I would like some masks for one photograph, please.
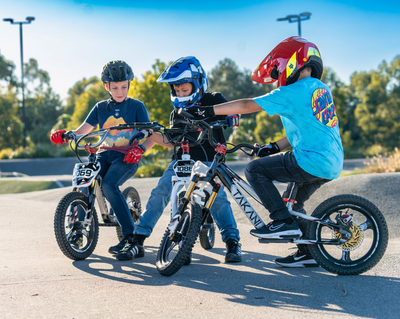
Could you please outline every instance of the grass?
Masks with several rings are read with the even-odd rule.
[[[341,173],[340,177],[355,175],[359,174],[382,173],[387,173],[400,172],[400,152],[397,147],[390,153],[386,152],[382,154],[378,153],[369,160],[364,162],[365,167],[363,169],[355,170],[351,172]]]
[[[11,180],[3,181],[0,180],[0,194],[10,194],[30,192],[35,191],[46,190],[50,189],[59,188],[59,187],[55,182],[51,181],[22,181],[17,179],[10,181]]]
[[[383,173],[400,172],[400,150],[396,147],[392,153],[385,152],[384,154],[378,154],[373,157],[370,162],[366,162],[363,164],[367,165],[366,169],[368,173]]]

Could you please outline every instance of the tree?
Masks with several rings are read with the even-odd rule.
[[[5,60],[4,55],[3,57],[0,53],[0,80],[5,80],[7,84],[12,86],[16,86],[16,80],[14,75],[15,65],[10,61]]]
[[[171,100],[170,86],[165,83],[157,83],[158,78],[167,67],[165,63],[157,59],[151,70],[143,74],[143,81],[141,81],[136,78],[132,81],[131,87],[129,91],[130,96],[143,102],[148,110],[150,119],[152,121],[156,121],[166,126],[169,125],[170,114],[173,109],[173,106]],[[162,157],[167,158],[171,152],[170,149],[157,145],[156,144],[151,153],[146,152],[146,155],[162,152]]]
[[[393,148],[399,145],[400,107],[398,89],[398,78],[395,76],[400,72],[399,67],[399,57],[397,57],[389,67],[384,60],[376,71],[356,73],[352,76],[350,87],[358,99],[358,102],[354,111],[357,124],[360,128],[360,135],[365,146],[373,148],[375,144],[382,146],[384,150]]]
[[[68,124],[67,129],[70,130],[74,130],[80,126],[84,121],[90,112],[97,102],[108,99],[110,95],[103,85],[102,81],[97,81],[96,83],[86,86],[86,90],[82,93],[81,93],[79,97],[75,98],[75,104],[74,111],[72,115],[71,120]],[[82,82],[86,81],[84,79]]]
[[[58,94],[54,93],[50,85],[50,77],[47,71],[40,69],[38,63],[35,59],[30,59],[29,62],[24,64],[24,72],[26,92],[25,104],[26,108],[26,126],[27,134],[32,142],[36,143],[48,143],[48,133],[60,114],[62,106],[60,98]]]
[[[143,81],[141,81],[136,78],[132,81],[131,87],[129,91],[129,95],[136,99],[142,101],[145,105],[149,113],[151,121],[156,121],[166,126],[169,124],[169,117],[173,107],[171,100],[170,87],[167,83],[157,83],[158,78],[166,68],[166,64],[157,59],[151,70],[143,74]]]
[[[253,82],[251,75],[251,71],[246,69],[242,71],[239,69],[235,62],[228,58],[220,61],[216,67],[212,69],[208,76],[210,87],[209,91],[216,91],[222,93],[228,101],[244,98],[250,98],[263,95],[272,90],[273,86],[269,84],[261,84]]]
[[[0,127],[2,128],[0,131],[0,150],[8,148],[14,148],[17,146],[22,144],[22,123],[19,117],[18,112],[18,101],[16,97],[16,93],[14,89],[10,86],[6,92],[0,91]]]
[[[0,55],[0,127],[2,128],[0,131],[0,150],[8,148],[13,148],[22,144],[22,123],[19,117],[18,110],[19,106],[17,97],[16,86],[17,82],[14,75],[15,66],[11,61],[7,61],[4,56]],[[6,84],[3,87],[2,83]]]
[[[99,77],[94,76],[88,79],[84,78],[80,81],[76,82],[72,88],[68,90],[68,95],[67,102],[63,109],[63,113],[66,114],[72,115],[74,112],[77,99],[78,100],[82,93],[84,93],[89,87],[90,86],[99,81]]]

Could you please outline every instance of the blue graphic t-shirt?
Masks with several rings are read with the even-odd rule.
[[[148,113],[143,103],[142,102],[128,97],[127,100],[120,104],[113,104],[111,101],[108,105],[108,99],[97,103],[86,118],[85,122],[95,127],[95,126],[99,125],[100,129],[106,128],[120,124],[124,124],[138,122],[150,122]],[[114,150],[126,154],[132,146],[128,145],[130,137],[138,131],[132,129],[128,130],[111,130],[108,135],[100,147],[99,152],[110,150]]]
[[[304,170],[310,174],[321,178],[330,179],[338,178],[342,170],[344,153],[339,132],[339,122],[336,114],[331,92],[327,85],[316,78],[308,77],[287,86],[280,87],[269,93],[253,100],[259,105],[270,115],[276,114],[280,116],[288,139],[293,148],[293,152],[299,166]]]

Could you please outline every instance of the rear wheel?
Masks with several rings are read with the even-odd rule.
[[[340,275],[356,275],[364,272],[374,267],[384,255],[388,242],[388,229],[384,216],[374,204],[361,197],[353,195],[340,195],[331,198],[320,204],[312,214],[314,217],[338,223],[339,221],[344,222],[344,227],[351,233],[351,237],[347,241],[341,245],[324,245],[320,244],[312,245],[308,245],[308,249],[313,257],[322,267],[331,272]],[[309,239],[314,240],[327,240],[340,239],[343,235],[339,232],[321,224],[312,222],[308,226],[307,234]]]
[[[201,246],[205,249],[207,250],[213,248],[215,241],[215,224],[211,214],[209,214],[199,234],[199,238]]]
[[[99,233],[99,225],[96,210],[93,208],[90,225],[84,226],[83,220],[89,205],[88,197],[82,193],[76,192],[70,192],[63,197],[57,206],[54,218],[54,230],[57,243],[64,255],[73,260],[84,260],[92,254],[97,244]]]
[[[137,191],[134,187],[127,187],[122,193],[127,202],[129,208],[134,222],[136,223],[138,221],[141,214],[142,213],[141,208],[141,204],[139,195]],[[117,236],[119,241],[122,240],[124,236],[123,237],[122,233],[120,225],[116,226],[116,230]]]
[[[176,273],[187,261],[190,257],[190,254],[200,230],[202,217],[202,211],[200,206],[194,202],[189,202],[184,210],[180,215],[179,221],[173,233],[172,234],[169,226],[164,234],[157,254],[156,265],[157,269],[161,275],[170,276]]]

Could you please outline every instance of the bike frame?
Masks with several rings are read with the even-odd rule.
[[[188,203],[195,189],[199,188],[198,183],[204,182],[211,185],[211,194],[208,200],[204,205],[204,209],[210,210],[217,195],[221,187],[219,181],[224,185],[243,212],[255,228],[259,228],[264,227],[265,223],[252,206],[246,197],[245,192],[261,204],[261,201],[251,186],[247,183],[230,168],[224,162],[226,153],[233,152],[242,147],[252,148],[254,146],[247,144],[238,145],[233,149],[228,151],[224,145],[218,144],[216,148],[217,152],[210,167],[205,165],[198,161],[193,168],[191,181],[187,189],[185,196],[185,202],[181,203],[184,207]],[[291,215],[300,218],[325,225],[342,233],[346,239],[350,235],[348,231],[329,220],[324,220],[302,213],[292,210],[299,184],[295,182],[287,202],[287,206]],[[318,240],[301,239],[298,237],[287,237],[280,239],[267,239],[259,238],[259,242],[263,243],[276,242],[292,242],[298,244],[314,244],[341,245],[348,240],[341,238],[337,240],[317,241]],[[200,186],[200,190],[204,190],[206,186]],[[211,130],[209,126],[205,128]],[[183,210],[178,209],[179,213]],[[203,166],[202,170],[199,166]]]

